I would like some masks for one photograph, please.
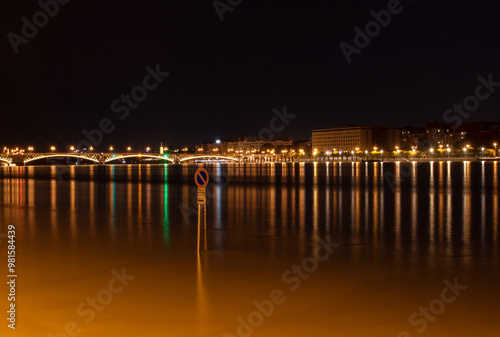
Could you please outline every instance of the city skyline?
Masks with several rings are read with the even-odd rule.
[[[259,131],[259,137],[247,135],[234,138],[224,137],[214,137],[193,146],[185,144],[174,146],[170,143],[150,144],[143,146],[129,142],[118,144],[106,144],[104,140],[106,133],[102,130],[93,129],[80,143],[73,143],[44,146],[35,145],[31,142],[25,142],[26,145],[3,146],[3,153],[32,152],[119,152],[158,153],[211,151],[212,147],[232,148],[237,146],[247,148],[240,143],[258,143],[257,147],[267,144],[274,146],[282,146],[291,147],[302,143],[310,145],[301,145],[303,149],[310,148],[320,152],[341,150],[348,151],[359,149],[367,150],[375,147],[386,150],[403,149],[411,149],[426,150],[423,148],[435,148],[443,146],[462,149],[464,145],[471,146],[489,148],[500,142],[500,122],[484,121],[476,122],[468,121],[460,125],[455,125],[437,121],[427,122],[425,126],[410,125],[400,128],[388,126],[356,124],[336,125],[309,131],[311,136],[305,139],[283,135],[279,136],[269,128],[264,128]],[[340,137],[350,137],[350,141],[344,144],[339,136],[330,137],[328,141],[318,143],[318,134],[329,133],[337,129],[346,130],[348,135],[359,128],[369,130],[369,139],[359,142],[350,135]],[[274,125],[273,129],[280,131]],[[276,125],[275,120],[271,124]],[[356,137],[360,137],[358,132]]]

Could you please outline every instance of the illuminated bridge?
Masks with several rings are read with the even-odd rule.
[[[162,161],[168,163],[180,163],[204,159],[209,160],[240,162],[240,158],[229,156],[201,154],[180,154],[170,155],[150,153],[140,153],[136,154],[130,153],[48,153],[26,153],[21,155],[0,154],[0,164],[22,166],[30,164],[35,164],[41,160],[50,161],[60,159],[73,159],[84,162],[103,165],[119,163],[128,159],[134,159],[144,161]]]

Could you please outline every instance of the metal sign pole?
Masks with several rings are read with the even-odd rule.
[[[204,209],[204,250],[207,250],[207,242],[206,225],[206,205],[207,204],[203,205]]]
[[[204,245],[206,250],[206,194],[205,187],[207,186],[209,179],[209,175],[207,170],[203,168],[199,168],[195,173],[194,179],[196,184],[198,187],[197,199],[198,207],[198,238],[197,251],[200,251],[201,227],[201,205],[203,205],[204,215]]]
[[[198,204],[198,238],[197,247],[197,251],[200,252],[200,244],[201,226],[201,206],[202,205]]]

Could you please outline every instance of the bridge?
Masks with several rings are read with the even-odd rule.
[[[239,162],[241,159],[234,156],[215,155],[203,154],[175,154],[171,155],[151,153],[139,153],[135,154],[131,153],[79,153],[73,152],[71,153],[42,153],[6,154],[0,154],[0,164],[22,166],[32,163],[33,164],[40,160],[74,159],[100,165],[117,163],[129,159],[152,161],[151,160],[180,164],[179,163],[203,159],[212,160],[219,160]]]
[[[2,154],[0,154],[0,163],[11,164],[12,164],[12,155]]]

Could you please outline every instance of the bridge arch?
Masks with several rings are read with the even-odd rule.
[[[12,160],[10,159],[8,159],[0,157],[0,162],[2,163],[11,164],[12,162]]]
[[[81,154],[73,154],[70,153],[66,154],[48,154],[36,155],[27,157],[24,161],[24,165],[30,162],[42,159],[51,158],[74,158],[86,160],[91,161],[99,164],[99,160],[94,156],[85,155]]]
[[[239,162],[240,160],[234,157],[223,156],[219,155],[199,155],[195,156],[192,156],[183,158],[179,160],[181,162],[191,160],[201,159],[208,158],[213,158],[230,160],[232,161]]]
[[[120,160],[128,158],[150,158],[158,160],[166,160],[172,162],[174,162],[174,160],[170,158],[161,156],[144,154],[128,154],[126,155],[117,155],[114,157],[110,157],[106,158],[105,163],[111,162],[116,160]]]

